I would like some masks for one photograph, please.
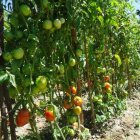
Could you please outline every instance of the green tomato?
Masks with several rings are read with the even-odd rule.
[[[43,89],[41,89],[42,94],[43,93],[46,93],[48,91],[47,87]]]
[[[55,19],[54,21],[54,25],[56,29],[60,29],[61,27],[61,21],[59,19]]]
[[[33,96],[34,95],[37,95],[40,91],[40,90],[37,86],[33,86],[31,91],[32,91]]]
[[[104,97],[101,95],[99,95],[98,98],[101,99]]]
[[[23,33],[21,31],[17,31],[16,33],[16,37],[17,39],[21,39],[23,37]]]
[[[75,115],[80,115],[82,110],[80,106],[77,106],[73,108],[73,111]]]
[[[75,59],[71,58],[70,57],[69,64],[71,67],[75,66],[76,63]]]
[[[68,122],[72,124],[76,122],[77,122],[77,116],[72,115],[67,117],[68,118]]]
[[[50,6],[50,2],[47,0],[43,0],[42,3],[44,8],[49,8]]]
[[[74,136],[75,134],[75,133],[73,129],[69,129],[68,131],[70,136]]]
[[[25,78],[23,84],[23,86],[28,87],[30,86],[30,78]]]
[[[65,23],[65,19],[64,18],[60,18],[61,24],[64,24]]]
[[[48,30],[52,29],[52,25],[53,27],[52,22],[51,20],[45,20],[43,23],[43,28],[47,30]]]
[[[21,5],[20,8],[20,10],[24,16],[30,16],[31,14],[31,10],[29,6],[27,5]]]
[[[25,64],[22,69],[22,72],[26,75],[30,75],[32,73],[33,75],[34,71],[34,67],[30,64]]]
[[[107,72],[106,71],[106,68],[102,68],[101,71],[103,73]]]
[[[18,21],[17,18],[13,17],[10,18],[10,22],[13,26],[17,26],[18,25]]]
[[[78,57],[82,55],[82,50],[78,49],[76,50],[76,54]]]
[[[47,78],[44,76],[40,76],[36,78],[36,84],[39,89],[43,89],[46,88],[47,84]]]
[[[12,99],[15,99],[17,95],[18,92],[17,92],[16,88],[12,87],[10,87],[9,89],[8,87],[9,95]]]
[[[60,74],[64,74],[64,67],[61,63],[59,66],[59,70]]]
[[[10,32],[6,32],[5,31],[4,36],[7,41],[11,41],[14,37],[14,35]]]
[[[100,99],[96,102],[99,104],[103,103],[102,102],[102,99]]]
[[[10,61],[12,58],[12,54],[9,52],[5,52],[3,55],[3,59],[6,61]]]
[[[21,48],[17,48],[19,49],[15,49],[13,52],[13,57],[16,59],[22,59],[24,55],[24,50]]]
[[[98,97],[96,96],[94,96],[93,99],[94,102],[97,102],[98,101]]]

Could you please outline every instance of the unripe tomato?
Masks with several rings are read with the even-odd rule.
[[[37,86],[33,86],[31,91],[33,95],[37,95],[40,91],[40,90]]]
[[[61,63],[59,66],[59,72],[62,74],[64,74],[64,67]]]
[[[28,87],[30,86],[30,78],[25,78],[23,84],[23,86]]]
[[[68,118],[68,122],[72,124],[76,122],[77,120],[77,116],[72,115],[67,117]]]
[[[17,117],[16,115],[16,123],[18,127],[21,127],[28,123],[30,119],[30,112],[27,110],[20,110],[18,113]]]
[[[17,31],[16,33],[16,37],[17,39],[21,39],[23,37],[23,33],[21,31]]]
[[[9,52],[5,52],[3,55],[3,59],[6,61],[10,61],[12,58],[12,54]]]
[[[13,52],[13,57],[16,59],[22,59],[24,55],[24,50],[21,48],[17,48],[19,49],[15,49]]]
[[[98,97],[96,96],[94,96],[93,99],[94,102],[97,102],[98,101]]]
[[[17,18],[13,17],[10,18],[10,22],[13,26],[17,26],[18,25],[18,21]]]
[[[49,90],[46,88],[48,87],[44,88],[40,90],[42,92],[40,93],[45,93]]]
[[[109,76],[105,76],[105,81],[109,81],[110,77]]]
[[[83,101],[81,97],[77,96],[75,96],[73,100],[73,101],[76,106],[80,106],[81,105]]]
[[[30,16],[31,14],[31,10],[29,6],[27,5],[21,5],[20,8],[21,13],[25,16]]]
[[[105,87],[106,89],[110,87],[110,84],[106,82],[105,85]]]
[[[100,99],[96,102],[99,104],[103,103],[102,102],[102,99]]]
[[[75,59],[71,58],[70,57],[69,64],[71,67],[75,66],[76,63]]]
[[[82,55],[82,50],[78,49],[76,50],[76,54],[78,57]]]
[[[54,25],[56,29],[60,29],[61,27],[61,21],[59,19],[55,19],[54,21]]]
[[[106,91],[107,93],[111,93],[112,91],[112,89],[111,88],[107,88]]]
[[[47,0],[43,0],[42,3],[44,8],[49,8],[50,4],[51,3]]]
[[[22,69],[22,72],[26,75],[30,75],[32,73],[33,74],[34,73],[34,69],[32,65],[29,63],[27,64],[25,64]]]
[[[56,117],[55,116],[52,110],[47,110],[46,108],[45,112],[45,116],[48,121],[54,121]]]
[[[43,28],[47,30],[48,30],[52,29],[52,25],[53,27],[52,22],[51,20],[45,20],[43,23]]]
[[[64,101],[64,107],[65,109],[69,109],[72,108],[72,103],[67,101]]]
[[[74,130],[73,129],[69,129],[69,134],[70,136],[74,136],[75,134]]]
[[[60,18],[61,24],[64,24],[65,23],[65,19],[64,18]]]
[[[5,31],[4,36],[7,41],[11,41],[14,37],[14,35],[10,32],[6,32]]]
[[[16,88],[12,87],[10,87],[8,88],[9,96],[13,99],[15,99],[17,95],[17,91]]]
[[[73,113],[74,111],[75,115],[80,115],[82,110],[80,106],[77,106],[73,108]]]
[[[36,78],[36,84],[39,89],[41,89],[46,88],[47,84],[47,78],[44,76],[40,76]]]

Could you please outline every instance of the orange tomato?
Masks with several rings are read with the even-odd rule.
[[[75,86],[70,86],[70,89],[73,94],[77,94],[76,93],[77,90]],[[67,91],[69,97],[70,92],[69,89]]]
[[[30,112],[27,110],[20,110],[18,113],[17,117],[16,115],[16,123],[18,127],[21,127],[28,123],[30,119]]]
[[[64,107],[65,109],[69,109],[72,108],[72,103],[67,101],[64,102]]]
[[[81,83],[84,85],[87,83],[84,81]]]
[[[105,85],[105,87],[107,90],[110,86],[110,84],[106,82]]]
[[[54,121],[56,117],[55,116],[53,112],[54,111],[48,110],[46,108],[45,112],[45,116],[48,121]]]
[[[110,77],[109,76],[105,76],[105,81],[109,81]]]
[[[73,100],[73,102],[76,106],[80,106],[81,105],[83,101],[81,97],[77,96],[75,96]]]

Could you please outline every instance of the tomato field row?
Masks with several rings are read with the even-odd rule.
[[[91,131],[95,132],[102,127],[102,123],[106,121],[116,114],[120,114],[125,108],[125,100],[129,97],[133,97],[133,89],[138,87],[140,74],[140,25],[136,16],[133,12],[133,8],[130,3],[125,0],[105,0],[96,1],[90,0],[86,1],[78,0],[12,0],[10,3],[1,1],[0,13],[2,13],[1,27],[2,35],[0,43],[3,52],[0,61],[0,86],[1,110],[2,122],[1,124],[3,140],[7,140],[6,137],[16,140],[16,135],[15,128],[25,126],[28,122],[31,126],[31,130],[34,135],[33,139],[41,140],[43,139],[37,127],[35,118],[43,116],[49,124],[47,127],[49,139],[61,139],[65,140],[70,137],[80,139],[87,140],[91,139]],[[3,117],[10,122],[9,126]],[[41,96],[43,100],[38,100]],[[4,110],[6,104],[7,110]]]

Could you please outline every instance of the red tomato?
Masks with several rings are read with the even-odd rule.
[[[109,76],[105,76],[105,81],[109,81],[110,77]]]
[[[80,106],[81,105],[83,101],[81,97],[77,96],[75,96],[73,100],[73,102],[76,106]]]
[[[46,108],[45,112],[45,116],[48,121],[54,121],[56,117],[55,116],[53,112],[54,111],[47,110]]]
[[[93,83],[91,81],[90,83],[90,87],[93,87]]]
[[[77,89],[75,88],[77,87],[71,86],[70,85],[70,89],[73,94],[76,94]],[[69,97],[70,91],[69,93],[69,89],[67,91]]]
[[[30,112],[27,110],[19,110],[21,111],[17,113],[19,114],[16,116],[16,123],[18,127],[21,127],[28,123],[30,119]]]

